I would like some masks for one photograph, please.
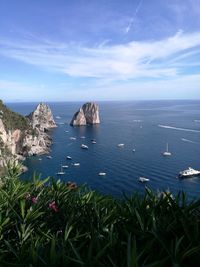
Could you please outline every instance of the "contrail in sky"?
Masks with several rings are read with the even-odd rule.
[[[128,25],[125,30],[125,34],[129,34],[128,33],[130,30],[133,24],[135,17],[139,11],[142,5],[143,1],[144,0],[140,0],[137,6],[131,19],[130,20]]]

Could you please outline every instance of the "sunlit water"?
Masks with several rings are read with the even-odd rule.
[[[159,189],[164,190],[168,189],[173,192],[180,190],[186,190],[191,198],[200,196],[200,178],[196,178],[181,180],[177,179],[178,173],[190,166],[196,169],[200,169],[200,101],[139,101],[137,102],[99,102],[101,119],[101,124],[93,126],[71,127],[69,123],[73,115],[83,103],[49,103],[58,127],[51,131],[53,142],[51,154],[52,159],[48,159],[46,155],[35,157],[30,157],[26,161],[29,171],[25,174],[25,178],[30,176],[34,171],[41,173],[43,178],[47,176],[53,176],[68,181],[74,181],[78,184],[86,183],[90,187],[104,193],[119,196],[123,193],[129,194],[136,191],[143,192],[146,185],[155,190]],[[37,103],[13,103],[7,105],[14,110],[24,115],[31,112],[35,107]],[[60,164],[70,166],[65,170],[66,174],[60,177],[55,174],[60,170]],[[166,150],[166,143],[169,143],[169,149],[172,154],[172,157],[163,157],[161,153]],[[139,176],[145,176],[151,180],[146,184],[143,184],[138,181]],[[84,150],[79,147],[83,143],[89,146],[89,150]],[[106,176],[99,176],[98,172],[106,172]],[[80,166],[76,167],[71,164],[75,162],[79,162]],[[67,155],[72,156],[72,161],[66,160]],[[124,147],[117,147],[118,143],[124,143]],[[91,139],[95,139],[97,143],[92,145]],[[76,140],[71,140],[70,137],[76,137]],[[60,119],[56,118],[58,115]]]

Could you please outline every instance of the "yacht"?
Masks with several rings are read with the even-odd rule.
[[[179,178],[186,178],[195,177],[200,175],[200,171],[198,170],[192,169],[194,168],[189,167],[189,168],[183,171],[179,172]]]
[[[72,160],[72,157],[71,156],[67,156],[66,159],[68,160]]]
[[[139,177],[139,181],[143,183],[146,182],[150,181],[151,180],[145,177]]]
[[[62,168],[66,168],[65,169],[69,167],[68,165],[62,165]]]
[[[116,146],[120,147],[124,147],[124,145],[125,144],[121,143]]]
[[[105,176],[107,174],[104,172],[99,172],[99,174],[97,175],[101,176]]]
[[[61,170],[56,174],[59,175],[64,175],[65,173],[63,170],[63,168],[61,164]]]
[[[172,154],[173,153],[169,152],[168,147],[168,142],[166,145],[166,151],[161,154],[164,156],[171,156]]]
[[[81,144],[81,148],[84,149],[88,149],[88,146],[84,144]]]

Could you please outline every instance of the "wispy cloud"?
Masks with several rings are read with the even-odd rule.
[[[182,68],[188,68],[184,63],[184,58],[190,59],[190,64],[194,62],[193,53],[200,54],[200,32],[190,33],[184,33],[180,31],[173,36],[157,41],[149,41],[143,42],[135,41],[119,45],[109,45],[107,42],[100,46],[94,47],[86,47],[76,43],[60,43],[47,40],[14,40],[16,41],[0,38],[0,54],[29,64],[37,66],[46,70],[59,72],[74,77],[90,77],[117,80],[122,80],[133,79],[142,77],[155,78],[172,77],[178,75]]]

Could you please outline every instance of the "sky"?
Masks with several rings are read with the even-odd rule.
[[[59,0],[0,0],[0,99],[6,102],[35,101],[85,101],[118,100],[187,99],[200,99],[200,0]]]

